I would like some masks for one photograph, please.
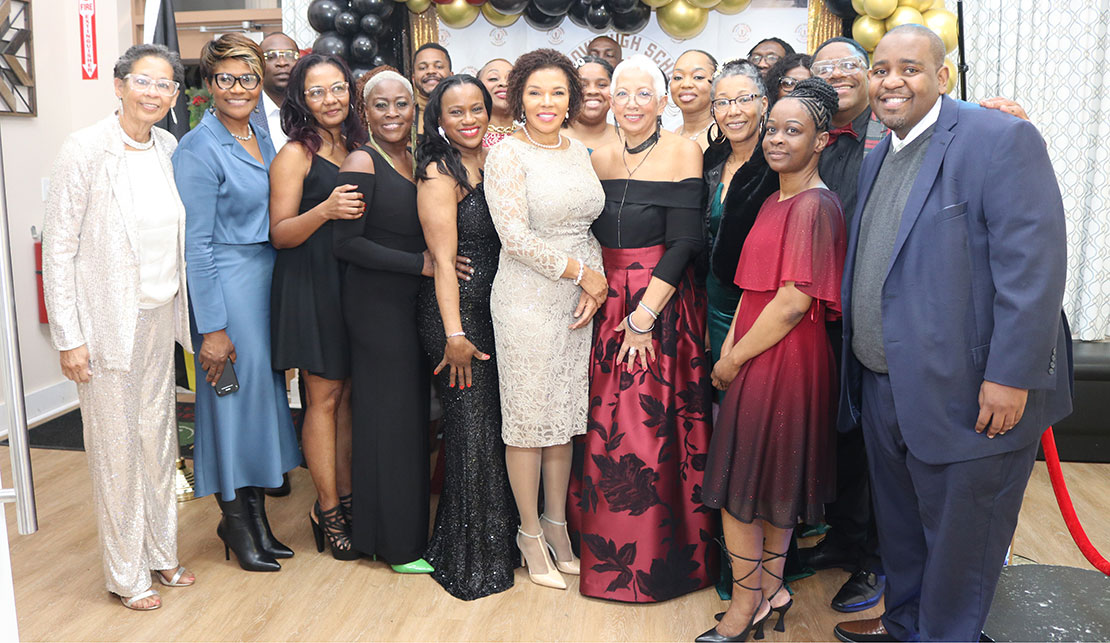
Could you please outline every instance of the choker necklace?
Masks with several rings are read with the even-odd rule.
[[[489,132],[497,134],[510,135],[515,131],[515,125],[511,124],[507,126],[497,126],[490,123],[487,128]]]
[[[552,145],[542,144],[533,139],[529,132],[527,125],[526,124],[521,127],[528,141],[535,146],[544,149],[558,149],[563,144],[563,138],[561,133],[558,134],[559,138],[558,142]]]
[[[660,135],[658,127],[654,133],[645,140],[636,146],[632,148],[628,147],[627,139],[624,143],[624,151],[631,156],[642,152],[657,143],[660,137]]]
[[[228,129],[229,133],[236,139],[243,142],[250,141],[253,137],[253,130],[249,123],[248,125],[248,134],[244,136],[238,135]]]
[[[151,131],[149,140],[145,143],[136,141],[127,134],[122,125],[117,118],[117,122],[124,144],[136,150],[143,151],[151,149],[154,144],[154,139],[153,134]]]

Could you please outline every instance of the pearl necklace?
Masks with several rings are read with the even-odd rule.
[[[145,143],[137,141],[129,136],[123,128],[121,123],[117,119],[117,123],[124,143],[131,148],[141,151],[145,151],[151,149],[154,144],[154,139],[153,134],[151,131],[149,140]]]
[[[546,144],[542,144],[533,139],[529,132],[527,125],[526,124],[521,127],[528,141],[534,146],[545,149],[556,149],[560,148],[563,142],[563,137],[561,133],[558,134],[559,138],[558,142],[552,145]]]
[[[236,139],[243,142],[250,141],[253,137],[253,128],[248,123],[248,134],[245,136],[241,136],[234,133],[228,130],[231,135]]]

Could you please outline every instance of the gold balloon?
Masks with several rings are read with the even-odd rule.
[[[856,13],[861,15],[865,13],[865,9],[863,4],[863,0],[851,0],[851,2],[853,9]]]
[[[906,6],[899,6],[892,15],[885,20],[885,29],[888,31],[898,26],[908,24],[924,24],[924,19],[920,11]]]
[[[701,8],[709,10],[715,8],[722,0],[687,0],[688,3],[695,7]]]
[[[502,14],[494,9],[489,2],[485,2],[481,7],[481,12],[489,23],[497,27],[507,27],[515,23],[520,17],[522,13],[511,15]]]
[[[899,6],[904,6],[912,8],[922,13],[930,9],[933,3],[933,0],[899,0]]]
[[[949,77],[947,85],[946,93],[951,95],[956,87],[958,79],[957,64],[950,59],[952,58],[945,58],[945,67],[947,67],[949,71]]]
[[[721,0],[715,7],[716,11],[722,14],[729,15],[734,15],[748,8],[751,4],[752,0]]]
[[[660,8],[668,4],[672,0],[640,0],[645,4],[653,8]]]
[[[886,31],[883,21],[872,18],[868,15],[862,15],[853,23],[852,36],[858,42],[869,52],[873,51],[885,33]]]
[[[878,20],[883,20],[893,14],[898,7],[898,0],[862,0],[862,4],[864,9],[865,14]]]
[[[693,38],[703,31],[708,21],[708,10],[690,5],[686,0],[670,0],[672,1],[657,10],[657,18],[660,28],[671,37],[680,40]]]
[[[942,9],[935,9],[927,12],[923,15],[924,24],[938,35],[944,43],[946,53],[950,53],[956,49],[958,42],[958,21],[956,15],[949,11]]]
[[[473,23],[481,12],[479,7],[470,4],[465,0],[453,0],[447,4],[436,4],[436,10],[437,14],[444,24],[451,28],[459,29],[464,28]]]
[[[412,13],[420,14],[425,12],[429,7],[431,3],[431,0],[406,0],[405,4]]]
[[[945,9],[945,0],[934,0],[928,10]]]

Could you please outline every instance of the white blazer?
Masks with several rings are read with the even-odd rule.
[[[43,273],[45,298],[54,349],[64,351],[87,345],[92,366],[115,370],[129,370],[139,309],[140,283],[140,260],[137,218],[124,157],[125,148],[115,114],[67,137],[53,166],[43,228]],[[141,204],[137,207],[175,207],[179,214],[177,260],[179,286],[175,301],[175,339],[187,350],[191,351],[184,251],[185,211],[177,192],[170,158],[178,143],[170,133],[156,127],[150,132],[173,198],[166,204]]]

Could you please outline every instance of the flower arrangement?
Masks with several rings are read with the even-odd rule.
[[[190,129],[194,128],[202,118],[205,110],[211,105],[212,98],[210,93],[203,87],[187,88],[186,95],[188,100],[189,122]]]

